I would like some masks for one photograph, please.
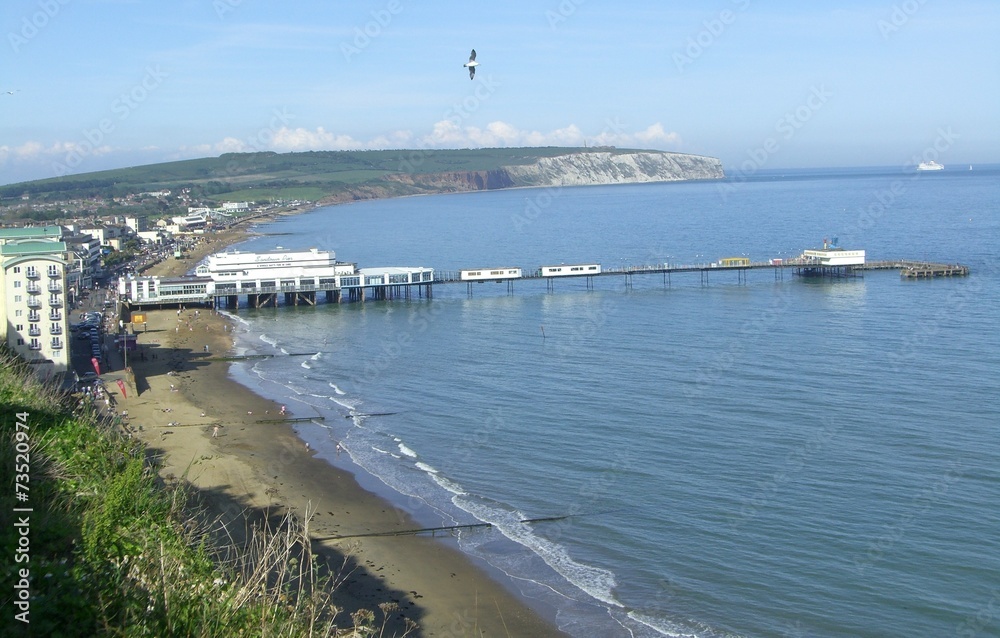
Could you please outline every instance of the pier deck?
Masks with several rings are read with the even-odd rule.
[[[321,293],[328,302],[363,301],[369,294],[373,300],[410,299],[411,291],[417,295],[431,297],[434,284],[467,283],[471,296],[474,283],[505,282],[511,294],[516,280],[546,280],[550,291],[554,290],[554,282],[560,279],[585,278],[590,289],[594,277],[620,276],[624,278],[626,288],[631,288],[634,275],[661,275],[666,286],[674,274],[699,273],[702,285],[708,285],[711,274],[736,271],[738,283],[746,284],[748,271],[771,269],[777,281],[789,270],[802,277],[861,277],[866,270],[899,270],[902,278],[919,279],[970,275],[969,267],[959,264],[947,264],[913,260],[881,260],[849,265],[828,265],[807,257],[756,262],[734,258],[706,264],[662,264],[622,266],[603,268],[598,264],[566,269],[556,266],[529,269],[509,268],[498,279],[484,278],[471,281],[462,275],[468,271],[440,271],[428,268],[393,268],[363,269],[326,278],[299,278],[220,282],[206,276],[165,279],[146,284],[147,295],[126,296],[130,311],[146,306],[172,306],[184,304],[224,305],[234,309],[240,306],[238,300],[242,295],[249,307],[277,306],[281,297],[287,305],[315,305]],[[120,285],[124,294],[126,288],[124,278]]]
[[[630,276],[638,274],[646,274],[703,273],[773,269],[778,272],[791,270],[806,276],[813,274],[819,276],[837,273],[850,275],[859,272],[878,270],[899,270],[902,277],[913,278],[948,276],[968,276],[969,267],[958,264],[944,264],[914,260],[883,260],[867,262],[863,265],[849,266],[826,266],[805,260],[795,259],[787,259],[780,262],[768,261],[736,265],[704,264],[669,265],[665,264],[626,266],[604,268],[598,273],[589,274],[585,273],[563,275],[556,277],[543,274],[542,269],[522,269],[522,275],[516,279],[553,279],[607,276]],[[443,271],[435,270],[434,284],[468,282],[460,278],[459,272]]]

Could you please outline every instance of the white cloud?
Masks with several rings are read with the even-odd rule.
[[[45,161],[74,156],[97,156],[109,154],[114,150],[108,145],[95,146],[89,143],[67,142],[55,142],[47,146],[37,141],[28,141],[18,146],[0,145],[0,162],[12,161],[17,162],[26,162]]]
[[[639,141],[651,144],[661,143],[668,144],[677,144],[680,140],[679,135],[675,132],[667,133],[661,123],[657,122],[643,131],[636,133],[634,137]]]
[[[327,131],[322,127],[312,130],[299,127],[293,129],[282,127],[274,132],[270,145],[272,150],[284,152],[293,151],[324,150],[359,150],[367,147],[367,145],[346,134],[338,134]]]
[[[508,122],[494,121],[484,127],[462,126],[453,119],[446,119],[435,123],[428,134],[416,137],[409,131],[397,130],[366,140],[360,140],[346,133],[334,133],[321,126],[314,129],[283,127],[275,130],[266,142],[241,144],[231,138],[210,146],[217,152],[272,150],[280,152],[322,150],[396,149],[409,147],[428,148],[455,148],[541,146],[581,146],[585,143],[620,146],[677,147],[681,141],[676,132],[668,132],[659,121],[636,133],[614,132],[605,131],[588,136],[575,124],[546,132],[520,129]]]
[[[629,133],[610,126],[603,131],[588,134],[575,124],[547,131],[521,129],[510,123],[502,121],[489,122],[485,127],[463,126],[453,118],[435,123],[425,135],[417,135],[407,130],[396,130],[380,134],[366,140],[358,139],[349,134],[330,131],[321,126],[314,129],[299,127],[266,128],[245,139],[229,136],[213,142],[168,148],[161,144],[145,146],[137,150],[94,145],[85,140],[75,142],[59,141],[47,144],[37,141],[27,141],[17,145],[0,145],[0,165],[16,171],[21,179],[35,179],[34,175],[48,177],[57,165],[60,171],[81,172],[88,170],[87,158],[105,157],[100,168],[104,168],[117,157],[122,156],[121,165],[130,165],[139,160],[149,163],[179,159],[214,156],[225,153],[270,151],[283,152],[319,150],[366,150],[421,148],[468,148],[491,147],[604,145],[677,150],[682,143],[677,132],[668,132],[659,121],[637,132]]]

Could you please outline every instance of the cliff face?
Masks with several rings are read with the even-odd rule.
[[[467,191],[500,189],[516,186],[505,168],[486,171],[462,171],[426,174],[388,174],[386,178],[410,186],[433,191]]]
[[[541,158],[533,165],[506,167],[507,172],[517,186],[556,186],[629,183],[707,179],[719,179],[725,176],[720,161],[715,158],[673,153],[647,152],[619,153],[605,152],[586,152],[548,158]]]
[[[470,191],[525,187],[615,184],[708,179],[720,179],[725,176],[720,160],[709,157],[653,151],[642,151],[618,153],[609,151],[595,151],[568,154],[554,157],[543,157],[528,165],[512,165],[489,171],[451,172],[428,174],[390,174],[386,178],[422,192]]]

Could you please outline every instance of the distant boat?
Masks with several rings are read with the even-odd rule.
[[[943,170],[944,166],[937,163],[932,160],[930,161],[922,162],[917,166],[917,170],[922,171],[932,171]]]

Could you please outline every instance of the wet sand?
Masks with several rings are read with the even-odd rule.
[[[243,530],[248,512],[256,517],[292,512],[301,517],[313,511],[309,532],[314,539],[420,528],[404,511],[361,487],[352,475],[317,458],[295,434],[290,423],[282,423],[281,407],[229,378],[229,362],[220,358],[233,352],[229,321],[209,308],[147,311],[148,324],[137,327],[142,354],[130,353],[128,362],[135,373],[137,393],[123,400],[114,382],[106,384],[117,396],[119,410],[128,410],[130,425],[161,461],[161,476],[172,481],[185,476],[212,513],[235,530]],[[350,612],[364,607],[378,612],[378,603],[397,602],[399,607],[388,627],[392,633],[403,634],[405,616],[420,625],[414,636],[559,636],[563,634],[466,556],[445,541],[424,536],[404,535],[315,541],[312,547],[336,565],[346,561],[348,576],[338,590],[336,604],[344,609],[341,619],[346,626]],[[177,275],[192,267],[202,253],[218,252],[241,236],[242,231],[227,231],[227,237],[211,237],[211,243],[202,242],[189,260],[163,262],[150,271],[155,274]],[[107,380],[123,377],[122,363],[117,361]]]

